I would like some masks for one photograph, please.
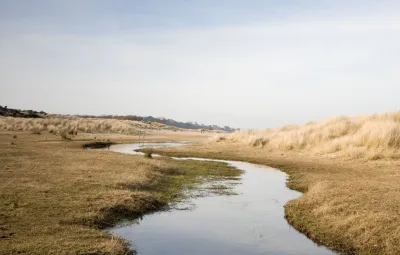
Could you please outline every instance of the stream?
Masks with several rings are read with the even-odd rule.
[[[287,175],[283,172],[266,166],[236,161],[190,158],[173,158],[177,160],[203,160],[224,162],[244,171],[239,184],[232,186],[235,195],[221,195],[199,196],[184,201],[182,205],[170,210],[146,215],[142,218],[129,223],[109,230],[113,234],[130,241],[133,249],[137,251],[137,255],[216,254],[221,255],[252,254],[284,255],[329,254],[336,254],[323,246],[319,246],[289,225],[284,217],[284,205],[290,200],[298,198],[302,193],[288,189],[286,185]],[[143,148],[181,146],[185,144],[168,142],[164,143],[123,144],[113,145],[105,150],[123,153],[136,154],[142,154],[134,150]],[[178,207],[185,208],[190,207],[189,211]]]

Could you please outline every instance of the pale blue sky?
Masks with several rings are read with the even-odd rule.
[[[196,121],[200,123],[226,125],[245,128],[261,128],[293,123],[300,123],[337,115],[351,115],[400,110],[400,86],[399,82],[400,58],[400,1],[394,1],[210,1],[174,1],[36,0],[0,0],[0,105],[19,108],[42,110],[54,113],[87,114],[129,114],[161,116],[182,121]]]

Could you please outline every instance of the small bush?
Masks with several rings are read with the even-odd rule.
[[[152,158],[153,157],[152,154],[152,150],[146,150],[148,151],[144,152],[144,157],[147,158]]]
[[[87,148],[94,149],[108,148],[115,143],[111,142],[104,142],[98,141],[100,142],[95,141],[97,142],[92,142],[84,144],[82,148],[89,149]]]
[[[17,135],[13,135],[13,138],[16,139],[17,137]]]
[[[60,135],[62,140],[68,141],[72,139],[68,137],[66,133],[61,133]]]

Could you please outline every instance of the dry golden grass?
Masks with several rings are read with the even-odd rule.
[[[177,156],[191,156],[248,161],[278,168],[290,174],[288,187],[304,192],[304,196],[285,205],[285,214],[291,224],[317,242],[336,250],[348,253],[367,254],[400,254],[400,188],[399,132],[400,112],[366,117],[342,117],[300,126],[290,126],[262,131],[244,131],[215,138],[210,142],[188,146],[163,149],[165,154]],[[98,152],[76,153],[79,149],[76,142],[44,141],[46,136],[31,135],[28,142],[19,133],[15,139],[11,133],[0,137],[1,187],[12,187],[1,189],[1,235],[8,237],[0,243],[0,251],[19,250],[29,253],[29,249],[40,246],[45,252],[62,253],[64,248],[76,249],[69,252],[117,251],[122,254],[125,246],[121,240],[113,239],[101,232],[86,226],[105,216],[101,216],[105,209],[131,200],[141,201],[141,205],[154,205],[160,199],[146,191],[134,191],[117,187],[126,180],[136,183],[130,174],[137,172],[139,187],[146,187],[154,176],[165,176],[162,166],[154,166],[157,170],[151,172],[134,170],[130,167],[134,160],[131,156]],[[150,138],[167,140],[175,134],[164,135],[160,133]],[[92,139],[97,134],[79,134],[78,138],[83,140]],[[121,142],[131,139],[122,135],[109,134],[107,139],[120,137]],[[148,164],[155,164],[152,160],[141,159],[143,167]],[[68,192],[60,185],[67,179]],[[24,233],[28,235],[16,234],[9,238],[10,233]],[[17,226],[15,231],[8,228],[13,225]],[[58,220],[66,214],[66,221]],[[37,215],[44,209],[43,217]],[[82,203],[84,196],[86,200],[85,207]],[[206,138],[197,134],[199,140]],[[57,201],[60,197],[69,199]],[[53,208],[61,208],[53,213]],[[13,240],[11,244],[6,240]]]
[[[81,149],[84,141],[63,141],[58,137],[52,136],[52,141],[46,138],[47,134],[39,136],[26,133],[2,132],[0,139],[0,254],[130,254],[127,244],[123,240],[112,237],[100,229],[113,225],[121,219],[135,217],[146,212],[159,209],[172,199],[176,199],[183,187],[193,185],[203,179],[198,177],[239,175],[239,173],[226,165],[213,162],[172,161],[167,159],[147,159],[141,156],[127,155],[104,151],[90,151]],[[104,140],[101,136],[96,140]]]
[[[198,142],[205,141],[215,134],[211,133],[202,133],[194,131],[188,131],[188,130],[177,132],[169,130],[151,130],[146,132],[144,137],[137,135],[131,135],[111,133],[83,133],[81,132],[77,135],[72,136],[68,135],[68,137],[72,137],[74,141],[105,141],[112,140],[119,143],[127,143],[141,141],[179,141]],[[60,136],[56,135],[46,132],[42,132],[42,136],[48,140],[59,140]],[[19,132],[7,132],[12,134],[16,134]],[[37,139],[43,139],[39,136],[36,136]]]
[[[397,152],[388,144],[396,144],[397,134],[396,128],[397,122],[394,115],[388,115],[388,119],[392,118],[392,123],[384,127],[394,131],[382,130],[382,134],[389,134],[392,140],[384,136],[379,140],[369,146],[367,138],[362,146],[374,152],[375,148],[386,148],[392,155],[384,160],[366,160],[364,153],[359,157],[326,157],[313,151],[320,145],[311,145],[304,148],[291,150],[275,149],[267,145],[263,146],[254,146],[244,141],[250,133],[242,132],[234,135],[221,142],[208,142],[190,146],[161,149],[155,149],[154,153],[176,156],[186,156],[248,161],[281,169],[289,174],[288,187],[304,192],[303,196],[285,205],[285,216],[292,225],[318,243],[325,245],[335,250],[350,254],[400,254],[400,160],[393,156]],[[375,120],[382,121],[383,116],[375,116],[364,122],[360,128],[354,129],[353,134],[371,134],[364,137],[371,138],[376,130],[368,132],[366,129],[375,125]],[[299,130],[307,127],[286,127],[287,130]],[[280,131],[279,134],[286,134],[288,131]],[[315,127],[321,124],[309,124]],[[243,138],[239,138],[239,134],[243,134]],[[342,122],[335,119],[334,123]],[[331,140],[326,138],[327,144]],[[313,135],[318,131],[314,130]]]
[[[278,128],[252,131],[238,131],[228,135],[216,136],[210,142],[237,142],[255,147],[263,147],[271,150],[288,151],[295,151],[306,152],[311,154],[326,155],[351,159],[356,158],[361,158],[369,160],[384,159],[396,159],[400,157],[400,111],[391,113],[369,116],[347,117],[337,117],[318,122],[311,122],[301,126],[293,125],[285,126]]]
[[[30,131],[35,134],[39,134],[42,132],[48,132],[56,134],[67,134],[74,135],[81,132],[88,133],[108,133],[132,135],[139,135],[142,130],[147,132],[155,130],[179,130],[178,128],[167,126],[163,124],[154,122],[148,123],[140,121],[94,118],[82,118],[71,116],[52,116],[47,118],[24,118],[4,117],[0,117],[0,131]]]

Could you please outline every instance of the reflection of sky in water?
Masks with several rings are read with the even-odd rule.
[[[181,146],[187,144],[187,143],[166,142],[160,143],[156,143],[144,142],[144,143],[124,144],[119,144],[113,145],[108,148],[102,149],[111,151],[137,155],[141,155],[144,153],[134,151],[136,150],[146,148],[157,148],[170,147],[174,147]]]
[[[193,200],[195,206],[194,210],[175,210],[146,215],[140,223],[114,229],[110,231],[133,242],[133,248],[137,250],[139,255],[168,254],[267,254],[273,255],[284,254],[334,254],[323,247],[319,247],[294,229],[290,227],[284,218],[284,210],[283,205],[289,200],[297,198],[301,193],[290,190],[285,186],[286,174],[280,171],[266,167],[242,162],[230,162],[231,165],[246,171],[242,177],[241,184],[235,186],[234,191],[240,195],[202,197]],[[124,152],[134,150],[136,145],[113,145],[109,150]]]

